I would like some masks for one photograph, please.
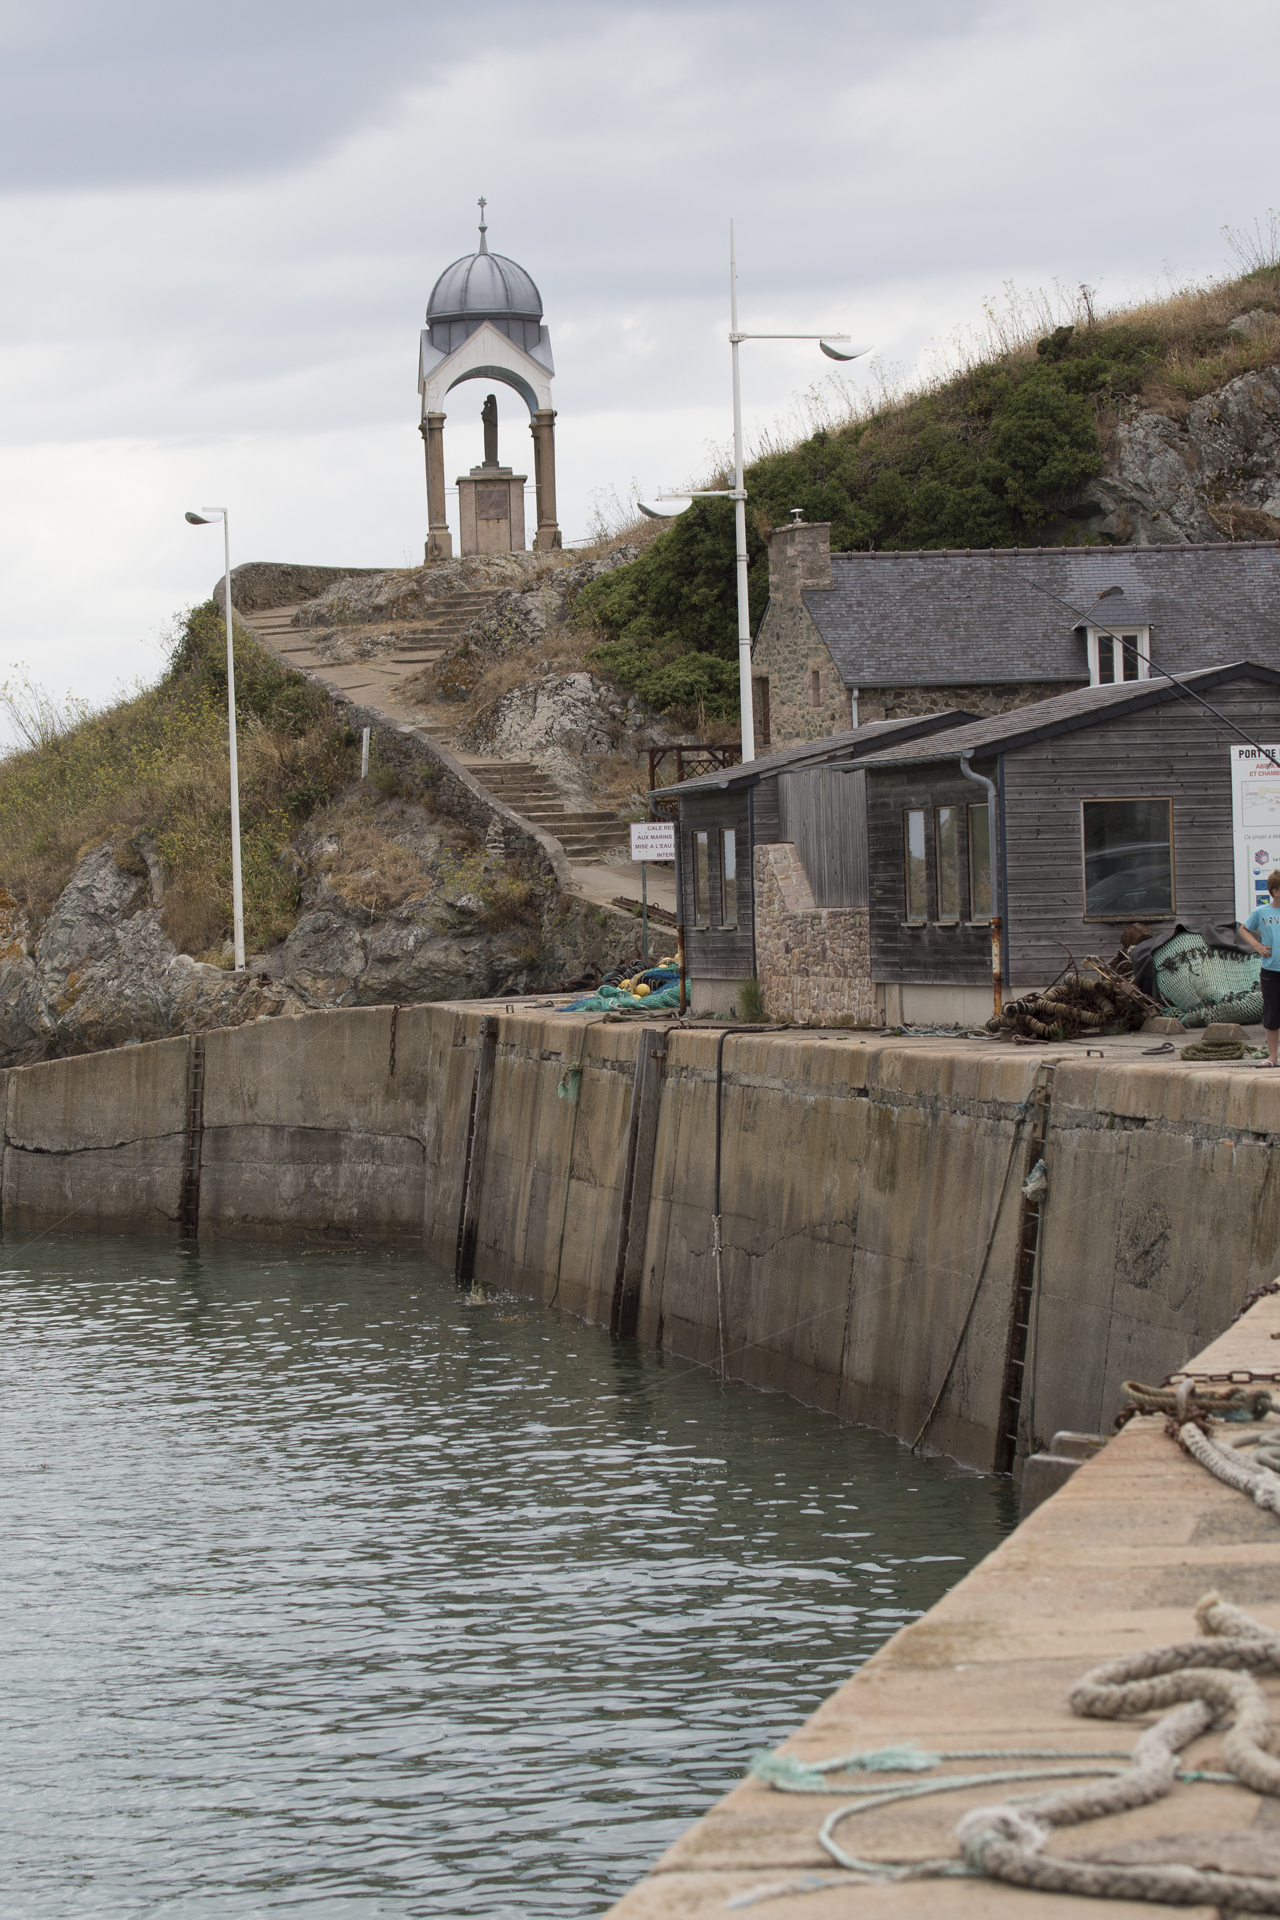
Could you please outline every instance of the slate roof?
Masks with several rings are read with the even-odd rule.
[[[953,759],[968,751],[985,759],[1066,732],[1186,696],[1172,682],[1154,677],[1148,681],[1078,689],[1003,714],[982,719],[875,755],[868,763],[871,768],[908,766]],[[1246,661],[1180,674],[1181,681],[1212,706],[1214,687],[1237,679],[1255,679],[1280,685],[1280,670]]]
[[[684,794],[718,790],[751,783],[770,774],[814,762],[821,762],[838,757],[854,758],[887,744],[917,738],[922,734],[953,727],[970,717],[957,710],[943,713],[864,723],[860,727],[832,736],[801,743],[742,765],[712,771],[659,790],[664,794]]]
[[[1280,543],[1221,543],[1213,545],[1122,548],[1061,548],[832,554],[833,589],[805,591],[804,601],[848,688],[1087,680],[1085,620],[1114,627],[1151,626],[1152,657],[1178,675],[1242,656],[1280,666]]]

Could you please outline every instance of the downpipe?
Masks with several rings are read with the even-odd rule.
[[[960,766],[963,776],[986,789],[988,802],[988,826],[991,909],[990,929],[993,1003],[993,1017],[999,1021],[1003,1012],[1003,977],[1001,903],[999,889],[997,790],[993,781],[972,769],[970,764],[971,754],[971,749],[960,754]]]

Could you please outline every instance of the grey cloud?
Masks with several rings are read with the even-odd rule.
[[[620,13],[586,0],[550,0],[535,9],[525,0],[492,0],[483,13],[434,0],[220,0],[218,5],[177,4],[171,0],[11,0],[0,23],[0,189],[48,190],[230,179],[304,165],[387,114],[409,89],[446,84],[452,69],[494,50],[503,57],[581,42],[615,25]],[[887,47],[978,15],[976,0],[899,0],[891,19],[870,0],[812,0],[789,15],[797,39],[816,33],[856,34],[860,61],[874,64]],[[674,72],[701,22],[718,24],[726,70],[741,69],[751,40],[751,13],[734,0],[648,0],[626,16],[639,31],[663,37]],[[625,90],[625,74],[606,77],[597,99],[580,102],[582,120]],[[482,84],[474,101],[476,128],[498,132],[488,123]],[[768,13],[770,37],[788,32],[784,17]]]

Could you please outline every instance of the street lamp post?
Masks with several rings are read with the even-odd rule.
[[[866,346],[852,347],[848,335],[749,333],[739,331],[734,223],[730,221],[730,325],[734,450],[734,482],[731,489],[701,490],[658,496],[652,505],[639,501],[640,510],[650,517],[671,517],[688,509],[694,498],[731,498],[735,508],[736,570],[741,732],[741,756],[744,763],[755,759],[747,544],[745,507],[744,462],[740,384],[739,347],[744,340],[817,340],[821,351],[834,360],[849,361],[871,350]]]
[[[237,972],[245,970],[245,961],[236,714],[233,639],[233,618],[229,545],[229,516],[226,508],[206,508],[200,514],[188,510],[184,518],[193,525],[215,524],[220,519],[224,532],[224,586],[227,666],[232,868],[234,968]]]

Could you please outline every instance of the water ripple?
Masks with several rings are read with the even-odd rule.
[[[471,1302],[415,1258],[59,1238],[0,1237],[0,1417],[9,1472],[3,1487],[0,1654],[7,1764],[0,1793],[8,1916],[238,1916],[297,1907],[327,1917],[598,1914],[742,1771],[752,1751],[781,1737],[900,1624],[917,1615],[999,1539],[1011,1520],[1007,1485],[913,1458],[893,1442],[611,1341],[597,1329],[505,1297]]]

